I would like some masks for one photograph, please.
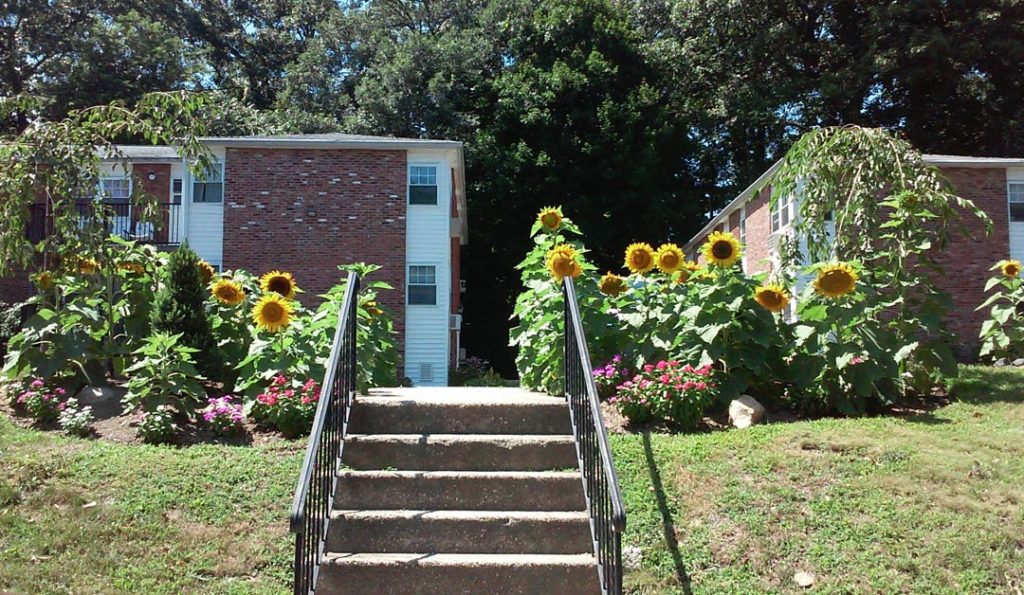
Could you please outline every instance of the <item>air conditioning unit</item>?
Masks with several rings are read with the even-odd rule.
[[[450,316],[450,330],[457,330],[455,331],[461,330],[462,320],[462,314],[454,314]]]

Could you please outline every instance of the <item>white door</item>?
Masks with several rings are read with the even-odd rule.
[[[223,162],[215,162],[203,175],[193,178],[191,186],[191,203],[188,210],[188,242],[190,247],[202,258],[211,264],[220,267],[223,263],[223,201],[224,193]]]
[[[1008,183],[1009,217],[1009,231],[1010,257],[1019,260],[1024,260],[1024,179],[1016,180],[1010,179]]]

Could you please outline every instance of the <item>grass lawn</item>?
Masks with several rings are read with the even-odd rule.
[[[634,435],[611,437],[629,516],[624,546],[640,546],[640,567],[627,572],[627,590],[638,593],[747,593],[803,591],[792,578],[799,570],[815,575],[814,593],[983,593],[1020,594],[1024,586],[1024,371],[965,367],[954,389],[957,403],[913,418],[836,419],[760,426],[748,430],[689,435]]]
[[[19,428],[0,415],[0,592],[31,593],[283,593],[290,588],[292,549],[286,520],[301,460],[302,441],[251,447],[207,445],[184,448],[129,445],[71,438]]]

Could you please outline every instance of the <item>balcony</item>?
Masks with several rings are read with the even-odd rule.
[[[104,226],[109,233],[117,235],[125,239],[160,246],[177,246],[183,241],[182,208],[181,203],[159,203],[156,223],[140,221],[141,208],[129,203],[113,202],[100,203],[105,212],[102,216],[95,211],[100,205],[90,201],[75,202],[75,208],[78,214],[78,228],[84,230],[97,226]],[[47,212],[47,204],[33,204],[30,208],[30,218],[26,231],[27,238],[33,242],[39,242],[53,233],[53,214]]]

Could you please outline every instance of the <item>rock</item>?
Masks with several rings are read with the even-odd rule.
[[[1012,361],[1012,365],[1017,367],[1021,367],[1024,366],[1024,358],[1017,358]]]
[[[624,564],[626,568],[635,569],[640,567],[642,556],[641,548],[637,546],[628,546],[623,549],[622,555]]]
[[[81,405],[95,405],[111,401],[118,402],[123,398],[126,393],[126,389],[120,387],[102,386],[86,386],[78,393],[77,398]]]
[[[737,428],[747,428],[763,420],[766,412],[765,407],[752,397],[748,395],[742,395],[730,403],[729,410],[729,418],[732,425]]]
[[[1009,365],[1009,361],[1005,358],[999,358],[994,362],[994,366],[997,367],[1005,367]]]
[[[808,588],[813,586],[816,580],[815,576],[811,573],[801,571],[794,574],[793,579],[800,587],[804,588]]]

